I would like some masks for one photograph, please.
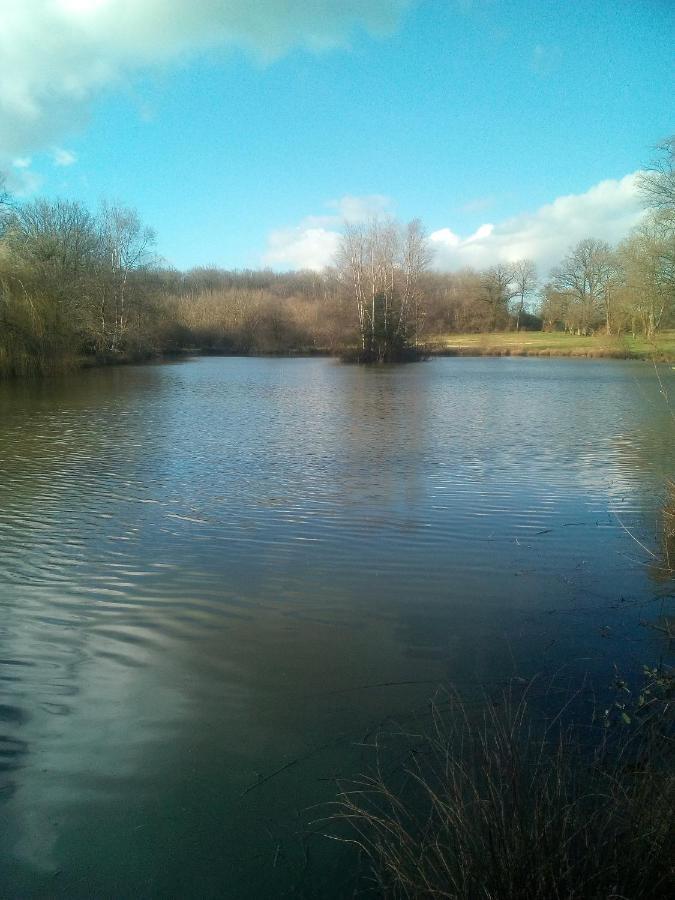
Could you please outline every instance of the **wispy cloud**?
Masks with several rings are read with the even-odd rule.
[[[66,149],[56,147],[52,153],[52,158],[55,166],[60,167],[69,167],[77,162],[77,157],[75,153]]]
[[[462,212],[470,213],[477,212],[481,212],[494,206],[498,199],[493,195],[486,195],[488,196],[477,197],[468,201],[461,206]]]
[[[272,60],[296,45],[316,51],[347,44],[353,29],[362,27],[376,34],[393,30],[411,0],[312,0],[192,0],[100,0],[23,0],[3,3],[0,36],[0,162],[46,147],[86,119],[91,100],[103,89],[120,82],[141,68],[163,64],[207,48],[243,47],[263,59]]]
[[[3,176],[0,180],[11,193],[18,197],[26,197],[38,190],[42,184],[42,178],[31,168],[33,160],[29,157],[17,157],[11,161],[5,172],[0,171]]]
[[[336,201],[331,201],[328,205],[336,210],[335,219],[354,224],[361,223],[390,213],[392,208],[392,201],[388,196],[376,194],[362,196],[346,195]]]

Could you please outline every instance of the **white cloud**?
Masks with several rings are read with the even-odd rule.
[[[277,268],[322,270],[331,263],[337,251],[340,239],[340,233],[321,227],[309,227],[301,225],[294,228],[278,230],[271,233],[268,239],[268,249],[263,258],[264,264]]]
[[[272,60],[294,45],[317,51],[345,44],[356,26],[381,34],[393,29],[410,0],[311,0],[170,0],[1,0],[0,53],[0,162],[45,147],[86,120],[88,106],[98,92],[125,79],[139,69],[168,62],[208,48],[241,46],[263,59]]]
[[[362,196],[349,195],[327,202],[325,207],[336,211],[328,214],[307,216],[297,226],[273,231],[268,237],[268,248],[262,259],[265,265],[282,268],[320,270],[332,264],[341,238],[340,229],[344,223],[359,224],[389,214],[392,206],[390,198],[383,195],[374,194]]]
[[[584,193],[563,196],[531,213],[523,213],[497,224],[486,223],[469,236],[463,238],[448,228],[439,229],[429,236],[435,251],[434,266],[440,270],[454,270],[465,267],[481,268],[500,262],[507,262],[522,258],[533,258],[543,275],[563,257],[569,248],[590,235],[613,244],[622,239],[638,221],[643,213],[637,189],[637,172],[618,180],[609,179],[601,182]]]
[[[428,236],[434,251],[434,267],[442,272],[469,267],[479,269],[498,263],[530,258],[536,263],[542,276],[565,255],[568,249],[586,237],[594,237],[614,244],[626,236],[644,214],[638,191],[637,172],[617,180],[609,179],[599,183],[583,193],[562,196],[530,213],[523,213],[497,224],[485,223],[465,238],[447,227],[435,231]],[[267,252],[263,256],[264,264],[280,268],[305,268],[319,270],[332,263],[340,240],[340,227],[344,221],[358,223],[389,212],[392,206],[390,199],[381,195],[347,196],[325,205],[336,210],[336,214],[306,217],[297,226],[275,231],[269,235]]]
[[[77,157],[75,153],[66,149],[56,147],[53,151],[52,156],[55,167],[67,167],[72,165],[77,162]],[[80,2],[84,2],[84,0],[80,0]]]

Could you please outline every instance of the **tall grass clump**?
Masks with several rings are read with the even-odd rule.
[[[331,818],[331,837],[355,844],[365,861],[362,887],[373,895],[396,898],[456,898],[464,900],[591,900],[597,898],[661,898],[673,895],[672,820],[674,793],[672,766],[672,678],[661,670],[645,670],[645,683],[634,697],[621,682],[621,699],[602,712],[601,721],[587,727],[568,723],[570,702],[553,718],[543,719],[536,711],[528,691],[507,690],[498,700],[486,700],[479,715],[455,696],[431,703],[430,724],[418,731],[381,734],[376,741],[376,760],[369,774],[341,785]]]
[[[663,555],[665,568],[668,574],[672,576],[675,571],[675,481],[670,480],[667,485],[667,495],[663,510]]]

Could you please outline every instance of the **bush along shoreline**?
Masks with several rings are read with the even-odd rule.
[[[495,697],[485,697],[478,708],[451,691],[436,696],[412,727],[391,729],[370,738],[374,758],[362,776],[339,782],[337,798],[320,824],[327,835],[354,848],[358,887],[367,895],[396,898],[486,898],[490,900],[606,900],[611,897],[650,900],[672,896],[675,874],[672,857],[675,784],[673,761],[675,676],[671,667],[646,668],[635,691],[616,675],[613,681],[613,698],[577,719],[585,686],[570,692],[551,710],[550,698],[559,694],[553,683],[516,681]]]

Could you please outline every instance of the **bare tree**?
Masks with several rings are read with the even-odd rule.
[[[366,361],[389,361],[400,358],[416,345],[418,332],[423,318],[421,276],[428,267],[432,255],[420,220],[414,220],[404,227],[392,220],[372,220],[368,225],[346,224],[336,260],[338,276],[353,298],[357,312],[361,344],[361,358]]]
[[[7,186],[7,182],[5,177],[0,171],[0,236],[1,236],[13,208],[12,200],[12,196]]]
[[[502,263],[498,263],[482,273],[480,281],[480,299],[488,305],[491,315],[490,327],[492,331],[496,331],[499,324],[505,319],[508,312],[508,305],[510,300],[517,295],[517,288],[515,280],[515,274],[513,266]]]
[[[522,259],[515,262],[512,269],[513,273],[513,281],[518,301],[516,311],[516,331],[519,331],[526,300],[533,292],[537,286],[537,270],[533,261],[529,259]]]
[[[638,320],[640,328],[648,337],[652,337],[675,313],[675,233],[672,216],[668,211],[654,210],[642,221],[628,238],[619,246],[618,255],[624,275],[621,293],[631,319]]]
[[[569,253],[560,266],[552,270],[552,281],[555,289],[568,295],[577,313],[574,331],[580,334],[590,334],[604,313],[606,332],[611,335],[611,311],[612,289],[616,281],[617,269],[616,262],[611,248],[606,242],[589,238],[582,241]]]
[[[662,210],[675,210],[675,135],[672,135],[657,145],[656,149],[659,155],[655,158],[648,168],[641,173],[639,180],[639,188],[646,203],[650,207]]]
[[[621,247],[621,254],[626,270],[626,289],[633,308],[640,315],[645,333],[650,336],[675,315],[675,135],[671,135],[657,146],[658,155],[647,169],[640,174],[639,187],[643,198],[650,211],[645,219]]]
[[[155,234],[153,230],[143,226],[135,210],[120,206],[103,204],[101,211],[101,234],[106,258],[109,262],[107,283],[103,288],[100,300],[101,333],[110,350],[116,351],[127,327],[129,314],[127,292],[129,280],[132,273],[145,267],[151,260],[150,251],[155,242]],[[112,324],[108,320],[108,308],[111,309]]]
[[[571,323],[569,314],[570,300],[568,293],[559,291],[552,283],[546,283],[541,292],[541,299],[538,314],[543,321],[543,331],[555,331],[561,327],[566,331],[570,330]]]
[[[401,294],[401,308],[399,316],[399,328],[405,328],[407,340],[416,345],[420,331],[424,323],[425,313],[424,295],[421,277],[428,268],[432,259],[432,251],[420,219],[414,219],[408,223],[403,234],[402,255],[403,284]]]
[[[94,218],[79,202],[39,199],[28,203],[11,205],[5,211],[3,226],[3,241],[10,254],[14,275],[21,278],[24,289],[51,298],[55,315],[69,321],[76,328],[81,328],[91,302],[92,276],[100,251],[100,243]]]

